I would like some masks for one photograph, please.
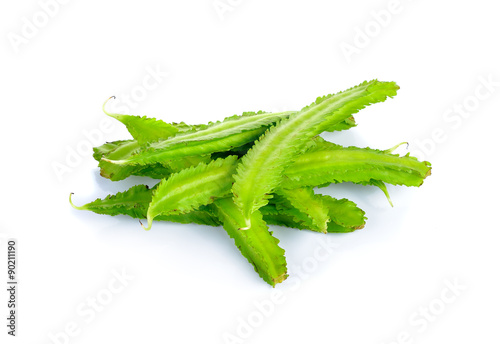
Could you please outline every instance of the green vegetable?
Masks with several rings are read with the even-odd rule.
[[[111,97],[103,104],[103,110],[107,115],[116,119],[124,124],[129,132],[135,140],[141,145],[148,142],[153,142],[167,139],[174,136],[179,133],[190,132],[197,130],[204,129],[208,126],[204,125],[193,126],[182,123],[165,123],[164,121],[153,118],[149,118],[145,116],[138,116],[110,113],[105,110],[106,102],[115,97]]]
[[[147,185],[136,185],[125,191],[113,195],[109,195],[103,199],[98,199],[82,206],[77,206],[73,204],[70,193],[70,203],[75,209],[82,210],[86,210],[101,214],[114,216],[119,215],[127,215],[134,218],[143,219],[147,219],[147,211],[152,198],[152,193],[156,186],[150,189]],[[160,221],[167,221],[187,224],[190,223],[213,226],[220,226],[221,222],[204,206],[200,206],[199,208],[188,213],[172,215],[159,215],[154,219]]]
[[[338,200],[327,195],[322,195],[318,194],[317,196],[322,198],[323,205],[327,207],[328,211],[329,221],[327,225],[327,233],[340,233],[351,232],[358,229],[362,229],[365,225],[365,212],[359,208],[355,203],[346,199],[342,199]],[[299,209],[295,208],[286,202],[275,197],[265,206],[260,209],[267,223],[276,225],[302,229],[312,230],[310,222],[309,215],[303,212]]]
[[[256,272],[268,283],[273,286],[285,280],[287,276],[286,262],[283,249],[278,246],[279,240],[272,236],[260,212],[255,212],[252,216],[252,227],[245,231],[239,230],[239,224],[241,220],[241,213],[233,202],[231,198],[223,198],[217,200],[214,204],[216,208],[219,219],[223,222],[223,226],[230,237],[234,239],[236,245],[241,252],[254,267]]]
[[[345,147],[322,140],[316,140],[314,145],[304,154],[297,157],[293,163],[286,169],[285,176],[280,186],[284,188],[293,188],[305,186],[315,186],[327,183],[339,183],[343,182],[366,183],[372,180],[379,180],[393,185],[420,186],[431,171],[430,163],[426,161],[421,162],[408,154],[403,157],[391,153],[391,150],[378,150],[367,148]]]
[[[246,113],[241,116],[234,116],[226,118],[224,121],[214,123],[199,131],[183,133],[165,140],[148,143],[148,145],[133,153],[128,157],[124,159],[112,159],[104,158],[100,159],[117,165],[145,165],[153,163],[161,163],[189,156],[204,155],[216,152],[227,151],[233,148],[252,142],[256,139],[266,130],[267,126],[282,118],[288,117],[291,112],[283,112],[281,113]]]
[[[283,120],[261,137],[242,159],[238,167],[233,188],[234,201],[242,212],[245,221],[241,225],[242,229],[251,227],[250,215],[261,207],[267,204],[271,194],[281,181],[283,172],[294,160],[298,155],[304,152],[310,139],[324,131],[326,127],[330,127],[345,120],[369,104],[384,101],[387,97],[396,95],[398,87],[395,83],[388,83],[375,81],[365,82],[358,86],[343,92],[319,98],[313,104],[290,116],[287,120]]]
[[[306,226],[312,230],[327,234],[328,224],[330,222],[329,209],[324,203],[320,195],[315,195],[312,188],[300,188],[292,190],[282,189],[277,190],[277,195],[274,195],[273,200],[277,208],[282,209],[295,209],[297,213],[296,217],[300,212],[302,222],[304,222]]]
[[[163,179],[153,193],[152,199],[147,212],[148,225],[147,230],[151,228],[153,220],[157,215],[168,215],[183,214],[191,211],[202,205],[206,205],[211,203],[217,198],[225,197],[230,194],[232,177],[236,167],[236,156],[231,156],[225,159],[219,159],[206,164],[201,163],[194,167],[190,167],[170,176],[168,179]]]
[[[130,140],[128,141],[123,141],[113,144],[114,143],[109,143],[100,147],[94,148],[94,158],[99,161],[100,175],[114,181],[122,180],[131,175],[148,176],[155,178],[159,178],[166,177],[175,171],[167,164],[156,163],[146,166],[117,166],[103,159],[102,156],[105,155],[109,159],[122,159],[131,155],[141,147],[137,141]],[[209,160],[209,157],[197,157],[200,159],[206,158],[203,161]]]

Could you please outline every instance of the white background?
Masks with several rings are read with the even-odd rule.
[[[1,343],[228,343],[224,336],[232,335],[233,343],[317,342],[322,343],[493,343],[499,341],[500,305],[498,199],[497,170],[500,87],[498,34],[500,30],[498,11],[493,1],[303,1],[221,0],[227,11],[218,14],[213,1],[65,1],[3,1],[0,10],[1,31],[1,148],[0,287]],[[348,184],[322,189],[335,197],[349,197],[367,212],[367,227],[354,233],[328,236],[285,228],[272,227],[286,253],[291,278],[274,289],[260,279],[221,228],[157,223],[146,233],[135,219],[103,216],[74,210],[68,203],[69,192],[75,192],[74,203],[82,204],[144,181],[140,177],[114,183],[100,177],[94,160],[85,151],[91,137],[97,144],[130,137],[118,122],[103,132],[106,117],[100,107],[109,96],[116,95],[125,112],[190,123],[203,123],[246,111],[298,110],[321,95],[342,90],[373,78],[397,82],[401,88],[397,97],[363,110],[357,115],[357,128],[325,137],[338,143],[384,149],[408,140],[408,151],[432,162],[433,172],[421,188],[389,187],[394,205],[392,209],[379,189]],[[18,337],[7,336],[6,240],[9,236],[18,239]],[[326,260],[318,261],[313,254],[329,240],[335,248]],[[270,304],[275,291],[281,292],[280,304]],[[149,80],[150,90],[140,93],[144,80]],[[89,305],[97,296],[99,313]],[[126,274],[124,283],[117,281],[115,274]],[[491,79],[489,91],[480,81]],[[147,78],[156,69],[156,83]],[[126,96],[135,102],[124,108]],[[341,51],[349,45],[352,55]]]

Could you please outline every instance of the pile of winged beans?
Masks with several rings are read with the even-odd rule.
[[[346,130],[356,125],[352,115],[367,106],[394,97],[399,88],[395,83],[372,80],[338,93],[324,96],[300,110],[275,113],[254,112],[228,117],[221,121],[205,124],[168,123],[154,118],[105,113],[123,123],[133,139],[110,142],[94,148],[94,157],[99,163],[101,176],[116,182],[132,175],[152,177],[161,181],[151,188],[145,185],[136,185],[127,190],[87,204],[76,208],[113,216],[120,214],[147,220],[147,231],[151,228],[154,220],[222,226],[262,279],[274,287],[288,277],[284,251],[269,229],[268,224],[327,233],[344,233],[363,228],[366,220],[365,213],[352,201],[318,193],[316,188],[344,182],[378,186],[388,197],[386,184],[413,186],[420,186],[431,171],[430,163],[408,155],[402,156],[392,153],[397,146],[387,150],[341,146],[323,139],[320,133]]]

